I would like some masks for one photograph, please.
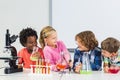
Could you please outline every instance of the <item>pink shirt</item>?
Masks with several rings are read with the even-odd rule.
[[[53,48],[49,46],[45,46],[43,50],[45,59],[49,59],[51,66],[52,64],[52,69],[53,71],[57,71],[56,66],[57,62],[61,59],[61,54],[59,53],[64,52],[63,55],[64,53],[64,57],[63,62],[67,64],[65,65],[68,65],[70,58],[70,54],[66,47],[62,41],[57,41],[57,48]]]

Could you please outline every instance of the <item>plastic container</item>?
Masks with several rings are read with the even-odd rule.
[[[119,72],[119,69],[109,69],[109,73],[116,74]]]

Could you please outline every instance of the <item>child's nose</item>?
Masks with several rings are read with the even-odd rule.
[[[113,53],[112,55],[114,56],[116,54]]]
[[[37,43],[33,43],[33,46],[37,46]]]

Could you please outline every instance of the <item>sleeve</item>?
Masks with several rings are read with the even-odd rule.
[[[52,66],[51,70],[53,71],[57,71],[57,69],[55,63],[55,62],[51,53],[48,48],[45,47],[43,50],[44,56],[46,60],[47,58],[50,62],[51,67]]]
[[[71,56],[68,50],[63,42],[61,40],[60,44],[61,42],[61,51],[65,52],[64,53],[64,56],[67,63],[69,63],[69,60],[71,60]]]
[[[101,51],[97,51],[96,53],[95,51],[95,56],[94,63],[90,63],[92,64],[92,70],[102,70],[102,60]]]
[[[80,56],[79,57],[79,53],[77,49],[74,50],[74,54],[73,65],[73,70],[75,70],[76,63],[77,63]],[[81,60],[81,59],[80,58],[80,60]]]
[[[17,55],[19,57],[18,60],[18,64],[22,64],[23,62],[23,54],[22,56],[23,52],[21,51],[19,51]]]

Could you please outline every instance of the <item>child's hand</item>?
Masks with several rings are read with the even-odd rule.
[[[109,69],[114,70],[112,69],[118,70],[120,68],[117,66],[113,66],[113,65],[109,67],[108,66],[104,67],[104,71],[105,73],[109,73]]]
[[[39,52],[38,51],[39,48],[35,46],[34,48],[33,46],[33,51],[31,56],[33,57],[40,58],[41,57]]]
[[[82,64],[81,63],[78,65],[76,65],[75,70],[76,73],[80,73],[80,71],[82,68]]]
[[[104,72],[107,73],[109,72],[109,67],[107,66],[104,67]]]
[[[40,57],[41,59],[40,53],[39,52],[35,52],[33,54],[32,52],[30,59],[33,61],[37,61]]]
[[[34,54],[33,52],[31,56],[33,57],[40,58],[40,53],[39,52],[35,52]]]
[[[69,60],[69,64],[68,62],[69,67],[71,67],[72,69],[73,64],[72,60]]]
[[[119,67],[115,65],[111,65],[109,69],[109,73],[118,73],[119,69]]]
[[[104,72],[107,73],[109,72],[109,68],[108,65],[109,67],[108,63],[104,63],[103,68]]]
[[[22,68],[23,67],[22,64],[18,64],[18,68]]]

